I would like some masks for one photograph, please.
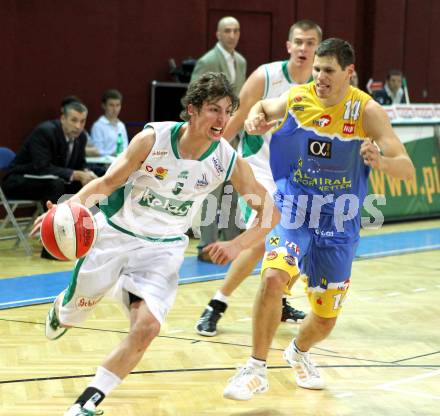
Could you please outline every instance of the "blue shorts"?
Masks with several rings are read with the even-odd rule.
[[[306,274],[308,282],[308,295],[312,308],[319,316],[328,317],[337,316],[348,289],[352,265],[359,239],[359,219],[355,219],[344,222],[344,231],[338,231],[333,216],[321,214],[319,222],[319,228],[309,228],[309,218],[306,213],[304,224],[295,229],[287,229],[280,223],[270,232],[266,239],[266,251],[262,267],[262,274],[266,268],[272,268],[284,270],[292,277],[299,273]]]

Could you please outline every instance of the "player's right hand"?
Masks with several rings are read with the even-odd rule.
[[[36,236],[39,231],[41,227],[41,224],[44,218],[47,213],[47,211],[41,215],[36,218],[34,222],[33,227],[30,233],[29,234],[30,237]],[[49,200],[46,202],[46,206],[48,210],[49,210],[54,207],[56,207],[56,204],[54,204],[50,201]]]
[[[260,113],[254,117],[246,119],[244,123],[244,127],[248,134],[253,135],[260,135],[264,134],[273,128],[277,124],[277,120],[267,121],[264,113]]]

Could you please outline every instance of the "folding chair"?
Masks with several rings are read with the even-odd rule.
[[[0,225],[0,234],[4,234],[3,233],[9,223],[12,225],[12,231],[15,233],[11,235],[0,235],[0,240],[8,240],[12,239],[16,240],[14,247],[17,247],[21,241],[27,256],[28,255],[32,255],[32,248],[27,238],[27,235],[37,215],[43,212],[43,208],[40,201],[33,200],[11,199],[7,199],[0,185],[0,204],[4,207],[6,214]],[[0,171],[7,170],[15,156],[15,153],[8,148],[0,147]],[[31,219],[27,219],[22,226],[14,215],[16,209],[20,207],[35,207],[34,213]]]

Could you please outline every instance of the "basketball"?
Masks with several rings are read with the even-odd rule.
[[[92,247],[96,238],[97,232],[97,228],[95,220],[92,213],[85,206],[75,203],[63,203],[50,209],[43,219],[41,226],[41,241],[48,252],[53,256],[60,260],[74,260],[85,256]]]

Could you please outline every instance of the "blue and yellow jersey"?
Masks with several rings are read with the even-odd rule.
[[[280,195],[309,195],[334,196],[326,199],[334,201],[323,206],[321,212],[325,214],[335,215],[335,202],[342,194],[353,194],[359,198],[359,207],[361,207],[367,191],[367,181],[369,169],[364,163],[359,153],[361,144],[366,137],[363,127],[363,115],[365,107],[371,97],[358,89],[350,86],[343,100],[334,106],[324,107],[315,93],[314,82],[307,84],[294,86],[289,91],[286,115],[280,126],[273,133],[270,145],[270,163],[274,179]]]

